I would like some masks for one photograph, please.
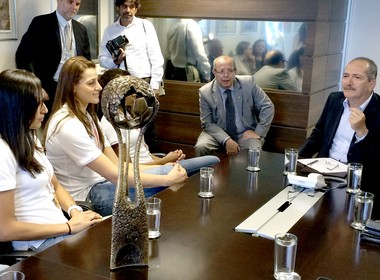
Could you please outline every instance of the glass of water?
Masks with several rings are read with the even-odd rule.
[[[200,170],[200,191],[198,194],[199,197],[206,198],[210,198],[214,197],[214,195],[212,191],[213,185],[213,179],[214,169],[210,167],[202,167]]]
[[[354,220],[351,226],[355,229],[359,230],[363,230],[365,227],[366,223],[371,217],[373,206],[374,200],[374,196],[372,193],[368,192],[358,192],[355,196],[354,216]]]
[[[285,149],[284,160],[284,170],[283,174],[285,175],[290,174],[296,174],[296,170],[298,157],[298,149],[292,148],[287,148]]]
[[[297,238],[294,234],[288,233],[280,233],[275,235],[274,256],[274,279],[280,279],[297,280],[302,278],[295,272],[294,273],[295,266],[297,246]]]
[[[161,199],[154,197],[150,197],[146,199],[147,214],[148,228],[148,233],[149,239],[155,239],[161,236],[160,229],[161,208]]]

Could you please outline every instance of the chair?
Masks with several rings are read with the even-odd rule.
[[[7,242],[0,242],[0,264],[5,264],[10,266],[22,260],[35,254],[37,252],[30,250],[26,251],[22,251],[14,250],[11,240]],[[82,207],[83,211],[92,210],[93,210],[93,207],[90,201],[76,201],[76,204]],[[69,218],[68,214],[64,211],[63,210],[64,215],[69,219]]]

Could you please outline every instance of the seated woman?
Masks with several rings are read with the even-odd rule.
[[[0,110],[2,114],[0,126],[0,237],[1,242],[11,241],[15,250],[31,250],[40,251],[62,240],[71,234],[79,232],[102,220],[100,215],[91,211],[81,212],[79,207],[75,205],[74,200],[59,182],[54,174],[53,167],[43,153],[43,149],[36,135],[36,131],[40,127],[47,110],[43,100],[48,96],[42,89],[40,80],[31,72],[16,69],[0,72]],[[72,217],[69,221],[64,216],[62,209]]]
[[[170,152],[162,158],[154,155],[150,153],[148,145],[146,144],[143,135],[139,153],[139,163],[146,165],[161,165],[170,164],[164,169],[157,169],[147,170],[146,173],[165,172],[170,171],[171,167],[175,162],[179,162],[185,169],[188,175],[189,176],[199,171],[201,167],[211,166],[221,161],[215,156],[206,156],[189,159],[185,159],[186,155],[179,149]],[[125,79],[114,80],[115,78],[129,75],[126,73],[120,73],[120,71],[114,71],[114,69],[109,69],[99,79],[105,87],[109,81],[113,80],[113,84],[109,86],[114,88],[112,91],[121,93],[129,91],[128,84]],[[118,143],[116,131],[108,120],[104,117],[102,117],[101,122],[103,131],[107,139],[110,143],[116,154],[118,154]],[[121,132],[124,140],[129,134],[130,144],[129,154],[131,161],[133,161],[136,150],[137,139],[140,133],[140,129],[136,129],[126,130],[122,129]],[[132,104],[137,95],[134,93],[127,97],[127,98]],[[148,190],[145,191],[146,195]]]
[[[96,211],[103,215],[111,215],[118,174],[118,158],[105,138],[99,124],[95,109],[95,105],[99,102],[99,94],[102,89],[97,80],[97,74],[94,63],[81,56],[77,56],[67,60],[63,66],[59,77],[56,94],[51,115],[45,126],[44,137],[47,156],[53,165],[58,178],[62,184],[76,200],[90,200]],[[184,184],[188,178],[185,170],[179,164],[171,165],[171,171],[164,175],[145,174],[144,171],[152,166],[145,167],[141,165],[141,182],[144,187],[169,186],[177,187]],[[129,185],[134,183],[133,171],[130,167]]]

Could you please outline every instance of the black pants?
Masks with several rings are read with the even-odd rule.
[[[166,65],[165,74],[165,79],[172,80],[183,81],[187,81],[187,77],[185,68],[179,68],[174,66],[170,60],[168,60]]]

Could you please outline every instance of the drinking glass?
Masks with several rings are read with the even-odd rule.
[[[362,173],[363,165],[359,163],[348,163],[347,168],[347,187],[346,191],[349,193],[353,193],[354,194],[360,191]]]
[[[290,174],[296,174],[296,170],[298,157],[298,149],[292,148],[287,148],[285,149],[284,162],[284,170],[283,174],[285,175]]]
[[[280,233],[275,235],[274,256],[274,278],[277,279],[296,280],[301,279],[299,275],[294,272],[296,258],[297,244],[297,238],[294,234],[288,233]]]
[[[200,170],[200,191],[198,194],[199,197],[206,198],[210,198],[214,197],[214,195],[212,191],[213,185],[213,177],[214,169],[210,167],[202,167]]]
[[[254,148],[249,148],[248,153],[248,163],[247,170],[249,171],[253,171],[255,172],[260,171],[259,165],[260,153],[260,148],[256,147],[252,147]]]
[[[161,236],[160,229],[161,208],[161,199],[154,197],[150,197],[146,199],[147,212],[148,230],[148,235],[150,239],[155,239]]]
[[[351,226],[355,229],[359,230],[363,230],[365,227],[366,223],[371,217],[373,206],[374,200],[374,196],[372,193],[368,192],[358,192],[355,196],[354,216],[354,220],[351,224]]]
[[[25,274],[19,271],[7,271],[9,272],[5,272],[1,273],[0,271],[0,280],[25,280]]]

